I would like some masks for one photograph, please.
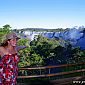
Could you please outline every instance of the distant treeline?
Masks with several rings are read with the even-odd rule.
[[[51,29],[39,28],[24,28],[22,29],[15,29],[13,30],[17,32],[21,31],[19,32],[30,31],[41,32],[45,31],[46,32],[61,32],[66,30],[70,28],[63,29],[63,28]]]

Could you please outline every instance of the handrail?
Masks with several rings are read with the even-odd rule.
[[[66,64],[54,66],[47,66],[39,67],[35,67],[23,68],[19,68],[19,70],[32,70],[37,69],[35,70],[39,69],[43,69],[52,68],[57,68],[64,67],[75,66],[85,64],[85,62],[81,62],[83,63],[73,64]]]
[[[66,72],[62,72],[53,74],[48,74],[42,75],[38,75],[26,76],[18,76],[18,78],[30,78],[43,77],[47,77],[58,76],[63,75],[70,74],[78,72],[85,72],[85,69],[81,69],[83,70],[78,70]]]
[[[75,66],[84,65],[85,63],[84,61],[83,63],[73,64],[66,64],[54,66],[48,66],[40,67],[36,67],[32,68],[34,67],[26,68],[19,68],[19,70],[38,70],[39,69],[41,73],[42,68],[43,69],[49,69],[49,73],[47,74],[33,75],[29,76],[31,75],[27,76],[18,76],[18,78],[31,78],[42,77],[46,77],[59,76],[69,74],[81,72],[85,72],[85,69],[75,70],[67,72],[63,72],[55,73],[50,73],[50,69],[52,68],[56,68],[67,67]]]

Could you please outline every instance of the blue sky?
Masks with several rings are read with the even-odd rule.
[[[85,0],[0,0],[0,27],[1,27],[6,24],[8,24],[13,28],[15,28],[20,29],[29,27],[34,28],[55,28],[53,29],[58,28],[66,28],[70,27],[71,28],[75,26],[80,26],[85,25],[85,20],[84,22],[85,16]]]

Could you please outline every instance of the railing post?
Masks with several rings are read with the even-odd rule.
[[[50,73],[50,67],[49,69],[49,75]],[[50,75],[49,78],[50,80]]]
[[[41,72],[41,68],[40,71],[40,76],[42,73]]]

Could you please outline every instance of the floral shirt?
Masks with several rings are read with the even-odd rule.
[[[18,58],[17,54],[7,54],[9,55],[4,55],[0,60],[0,85],[16,85],[16,79],[18,75],[18,67],[17,67],[19,60],[19,56]]]

